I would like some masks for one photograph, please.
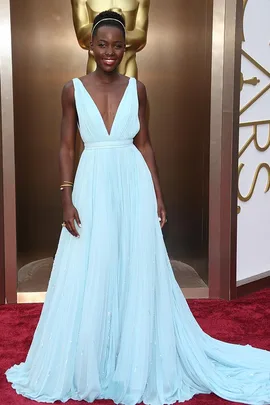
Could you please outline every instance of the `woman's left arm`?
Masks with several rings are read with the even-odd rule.
[[[151,143],[148,127],[146,115],[147,105],[147,95],[145,87],[141,82],[137,81],[137,85],[139,102],[139,109],[140,131],[134,139],[134,143],[144,158],[148,166],[151,173],[154,185],[157,201],[158,211],[158,215],[161,219],[160,223],[162,228],[167,221],[166,216],[166,211],[164,203],[159,180],[158,169],[156,163],[154,152]]]

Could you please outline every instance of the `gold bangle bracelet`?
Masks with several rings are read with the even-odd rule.
[[[69,184],[64,184],[60,185],[60,190],[62,190],[67,187],[73,187],[73,185]]]
[[[73,185],[73,182],[65,181],[62,182],[64,183]]]

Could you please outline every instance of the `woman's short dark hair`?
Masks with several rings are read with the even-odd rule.
[[[103,26],[110,26],[119,28],[122,32],[125,38],[125,20],[123,16],[116,12],[109,10],[99,13],[95,18],[93,24],[92,34],[93,38],[96,35],[97,29]]]

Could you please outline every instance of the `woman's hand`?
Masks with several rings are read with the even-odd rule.
[[[163,227],[167,221],[166,215],[166,211],[165,206],[162,199],[160,198],[161,199],[157,199],[158,216],[160,220],[160,225],[162,229]]]
[[[81,227],[81,223],[77,209],[76,209],[72,203],[68,203],[70,204],[65,205],[63,209],[63,221],[67,230],[75,237],[79,237],[79,234],[77,230],[75,224],[75,220],[79,227]]]

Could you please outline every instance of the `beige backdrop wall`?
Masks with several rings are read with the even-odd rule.
[[[168,222],[164,234],[171,258],[188,261],[198,259],[197,263],[203,263],[196,268],[199,272],[207,267],[208,182],[211,40],[212,0],[177,0],[156,0],[151,3],[148,45],[138,56],[139,78],[147,85],[150,105],[150,129],[160,171],[161,181],[168,212]],[[16,167],[18,250],[23,253],[30,252],[37,258],[54,255],[61,226],[61,211],[58,188],[59,182],[58,169],[59,128],[61,115],[60,96],[62,85],[73,77],[83,75],[87,55],[77,44],[72,22],[70,4],[64,0],[49,0],[45,2],[11,0],[13,55]]]

